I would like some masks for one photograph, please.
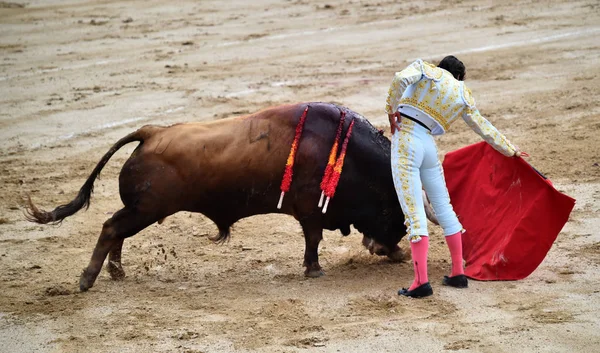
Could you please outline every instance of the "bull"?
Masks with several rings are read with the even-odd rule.
[[[124,207],[112,215],[104,224],[90,261],[80,277],[80,291],[87,291],[93,285],[108,255],[107,269],[113,280],[122,279],[125,275],[121,262],[121,253],[124,239],[131,237],[150,225],[180,211],[199,212],[213,221],[219,229],[213,241],[225,241],[230,235],[230,227],[240,219],[258,214],[281,213],[293,216],[301,225],[305,240],[304,264],[306,276],[317,277],[323,273],[318,258],[318,248],[324,229],[341,231],[344,236],[350,234],[350,225],[363,234],[363,244],[378,255],[386,255],[394,260],[402,259],[402,251],[397,245],[406,232],[403,216],[392,181],[390,159],[390,141],[362,116],[344,107],[326,103],[304,103],[269,108],[250,115],[209,122],[177,124],[167,127],[147,125],[119,140],[100,160],[73,200],[48,212],[38,208],[29,198],[25,213],[30,221],[45,224],[58,224],[81,209],[89,207],[94,181],[114,153],[129,142],[140,142],[122,168],[119,177],[119,191]],[[354,126],[338,188],[325,215],[317,205],[321,191],[320,185],[342,111],[346,114],[343,130],[354,120]],[[303,134],[298,147],[292,183],[280,210],[277,205],[284,168],[300,116],[308,105]]]

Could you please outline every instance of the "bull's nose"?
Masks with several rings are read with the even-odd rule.
[[[370,249],[372,248],[373,240],[365,236],[363,236],[362,243],[365,248]]]
[[[373,253],[374,253],[381,256],[382,255],[386,255],[388,252],[388,248],[374,241],[372,252]]]

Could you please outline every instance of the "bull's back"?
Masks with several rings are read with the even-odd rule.
[[[362,232],[375,237],[388,231],[389,215],[401,214],[389,171],[389,141],[379,133],[363,118],[350,110],[330,104],[311,103],[296,157],[292,184],[280,211],[276,207],[280,192],[279,188],[298,122],[307,104],[274,107],[245,117],[226,119],[212,122],[180,124],[169,127],[148,127],[145,139],[124,166],[120,179],[121,196],[125,204],[141,208],[161,207],[161,214],[170,214],[182,210],[200,212],[212,219],[222,229],[247,216],[275,212],[293,214],[300,219],[316,214],[316,204],[321,192],[319,186],[338,127],[342,111],[346,113],[343,135],[349,130],[350,121],[356,122],[350,142],[342,176],[333,202],[322,225],[327,229],[348,228],[351,223]],[[399,225],[390,228],[401,229],[401,219]],[[386,212],[379,212],[383,206]]]
[[[185,192],[226,192],[233,190],[252,188],[260,189],[273,184],[275,180],[281,178],[294,135],[295,124],[298,106],[283,106],[262,111],[252,115],[202,123],[187,123],[154,130],[151,135],[142,145],[130,161],[129,169],[146,169],[146,178],[151,178],[153,174],[158,173],[167,178],[177,178],[177,181],[171,180],[173,188],[178,185],[188,189],[190,185],[196,186]]]

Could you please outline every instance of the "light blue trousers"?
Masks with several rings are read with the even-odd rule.
[[[437,154],[437,148],[433,137],[427,129],[404,117],[400,122],[401,130],[392,134],[391,157],[392,174],[399,201],[405,217],[405,224],[407,228],[408,239],[416,242],[419,236],[428,236],[427,224],[422,191],[424,189],[435,212],[439,222],[443,229],[445,236],[453,235],[463,229],[451,205],[442,167]]]

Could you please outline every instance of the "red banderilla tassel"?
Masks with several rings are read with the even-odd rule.
[[[307,106],[302,115],[296,127],[294,140],[293,141],[288,158],[286,163],[285,170],[281,185],[281,193],[277,208],[281,209],[283,200],[285,193],[289,191],[292,180],[293,174],[293,168],[297,151],[302,133],[307,114],[309,107]]]
[[[325,204],[323,208],[322,213],[326,213],[328,205],[330,200],[334,195],[341,175],[346,154],[347,147],[351,136],[353,127],[355,120],[352,120],[349,126],[345,139],[343,143],[341,152],[337,160],[326,189],[325,194],[327,197]]]
[[[329,155],[328,162],[325,169],[324,175],[320,184],[320,187],[322,191],[318,205],[318,207],[322,207],[326,189],[332,174],[335,163],[341,136],[346,113],[342,110],[339,124],[337,130],[335,139]]]

